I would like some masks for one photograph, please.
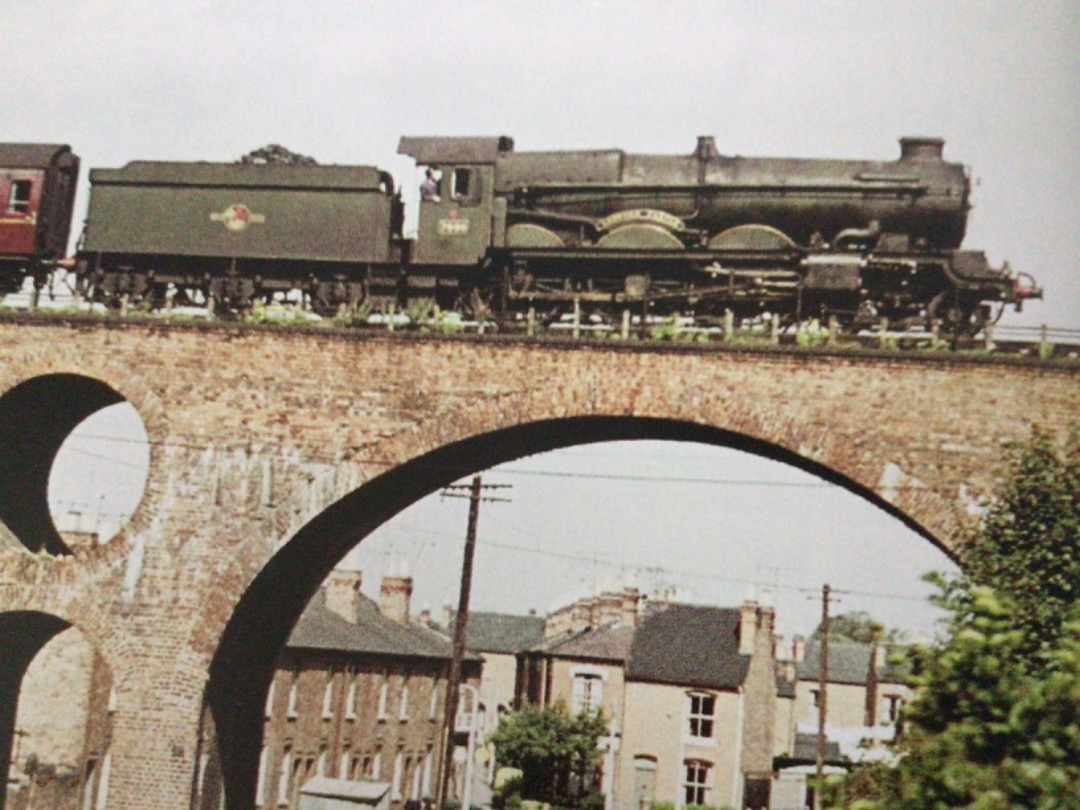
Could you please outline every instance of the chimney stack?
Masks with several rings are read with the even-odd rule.
[[[805,658],[806,638],[801,635],[796,635],[793,639],[792,653],[793,659],[796,663],[800,663],[804,662]]]
[[[411,595],[413,590],[413,582],[411,576],[399,575],[388,575],[383,577],[380,590],[379,609],[384,616],[401,625],[409,625]]]
[[[335,569],[331,573],[327,581],[325,596],[325,604],[328,610],[340,616],[351,624],[357,624],[361,594],[362,572],[358,570],[354,571]]]
[[[740,609],[738,651],[742,655],[749,655],[754,654],[758,620],[758,604],[754,601],[746,600]]]

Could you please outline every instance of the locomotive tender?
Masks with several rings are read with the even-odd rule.
[[[944,161],[942,139],[903,138],[898,161],[863,161],[724,157],[705,136],[690,155],[636,155],[616,150],[517,153],[510,137],[403,137],[397,150],[436,172],[439,193],[420,202],[416,240],[403,236],[404,206],[390,174],[369,166],[320,166],[278,148],[235,164],[134,162],[122,168],[92,170],[89,212],[76,266],[79,287],[93,300],[160,307],[168,300],[201,302],[229,312],[300,289],[320,315],[359,305],[384,309],[430,305],[505,321],[529,310],[552,319],[572,308],[607,320],[679,314],[707,324],[729,312],[740,318],[770,313],[786,322],[832,315],[848,327],[886,318],[911,324],[937,322],[957,331],[978,329],[995,308],[1041,295],[1027,277],[990,266],[983,252],[961,249],[968,214],[970,182],[962,165]]]

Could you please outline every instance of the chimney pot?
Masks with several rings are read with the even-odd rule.
[[[362,572],[334,569],[328,578],[325,595],[325,604],[327,609],[340,616],[351,624],[356,624],[358,620],[359,608],[361,597]]]
[[[413,586],[412,578],[407,576],[385,576],[381,584],[379,606],[380,612],[385,616],[398,624],[405,625],[409,624],[410,610],[410,603]]]

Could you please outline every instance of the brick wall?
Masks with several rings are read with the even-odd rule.
[[[22,540],[0,525],[0,611],[36,610],[76,625],[100,653],[114,674],[119,708],[113,717],[110,807],[171,810],[189,803],[204,694],[219,708],[233,796],[253,795],[264,688],[293,619],[347,548],[407,503],[469,472],[522,455],[596,439],[653,438],[729,443],[803,464],[852,483],[949,549],[967,498],[987,493],[1004,444],[1024,438],[1033,422],[1058,430],[1074,419],[1080,384],[1076,369],[939,357],[815,355],[769,351],[702,352],[692,347],[656,348],[397,338],[244,328],[225,324],[185,326],[4,316],[0,320],[0,395],[43,374],[85,375],[106,385],[140,412],[152,446],[147,492],[129,524],[111,541],[63,560],[24,552]],[[65,377],[60,403],[79,400],[78,376]]]

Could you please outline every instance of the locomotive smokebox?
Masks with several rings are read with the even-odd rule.
[[[902,137],[900,141],[901,153],[901,161],[943,161],[943,155],[944,139],[933,137]]]

